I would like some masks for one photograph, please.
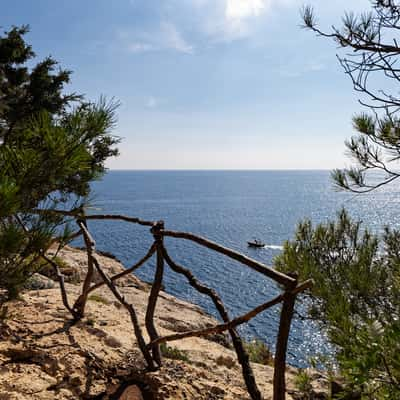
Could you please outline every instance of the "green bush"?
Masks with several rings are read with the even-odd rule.
[[[273,359],[273,355],[267,345],[262,341],[258,339],[254,339],[245,343],[245,348],[249,356],[250,361],[256,363],[267,365],[271,363]]]
[[[171,347],[169,346],[165,343],[161,343],[160,346],[160,350],[162,355],[167,358],[172,359],[179,360],[187,362],[191,361],[190,360],[188,356],[187,351],[181,350],[175,347]]]
[[[312,387],[312,378],[308,371],[304,369],[299,369],[295,377],[295,386],[297,390],[301,393],[303,398],[308,400],[311,399]]]
[[[119,154],[115,146],[120,140],[109,133],[115,124],[115,111],[118,104],[101,99],[96,103],[85,101],[81,95],[65,93],[65,85],[69,83],[71,71],[60,69],[57,62],[50,57],[35,63],[32,47],[25,42],[24,37],[28,31],[28,26],[14,28],[0,35],[0,245],[0,288],[7,289],[9,297],[16,297],[24,284],[37,269],[33,264],[40,254],[47,250],[53,236],[59,235],[59,226],[67,226],[67,219],[50,212],[55,208],[81,210],[90,192],[90,183],[105,173],[105,159]],[[68,239],[66,228],[59,243],[65,243]],[[36,208],[42,209],[40,215]]]
[[[110,303],[109,301],[102,296],[98,294],[93,294],[88,297],[88,300],[100,303],[107,305]]]
[[[360,391],[366,399],[400,399],[400,323],[399,319],[400,307],[400,232],[386,228],[382,238],[361,229],[361,223],[352,221],[345,211],[341,211],[336,222],[331,222],[313,227],[310,222],[300,223],[294,240],[285,244],[282,254],[276,258],[275,263],[278,270],[285,272],[297,271],[301,280],[312,278],[316,283],[307,296],[312,300],[308,303],[309,317],[318,322],[326,332],[336,351],[335,356],[341,372],[352,391]]]

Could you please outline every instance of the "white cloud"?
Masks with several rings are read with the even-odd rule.
[[[173,23],[162,21],[159,25],[148,31],[135,32],[123,31],[117,32],[120,39],[124,44],[127,50],[133,53],[140,53],[167,50],[173,50],[181,53],[192,54],[194,50],[193,46],[186,41],[181,33]]]
[[[269,17],[273,11],[275,11],[280,7],[287,7],[295,4],[299,6],[300,0],[191,0],[191,9],[186,7],[186,13],[190,12],[195,15],[194,20],[200,32],[213,42],[227,42],[253,36],[265,27],[265,18]],[[179,8],[188,1],[183,0],[173,0],[175,8]]]
[[[267,3],[263,0],[226,0],[225,15],[227,19],[239,19],[249,17],[258,16],[265,10]]]
[[[155,51],[170,50],[186,54],[193,54],[196,46],[192,43],[213,44],[223,42],[228,42],[253,36],[263,30],[266,25],[265,18],[271,15],[271,12],[281,7],[286,7],[296,4],[297,7],[301,0],[166,0],[162,2],[156,2],[150,7],[157,7],[154,11],[155,19],[151,25],[129,33],[129,39],[123,39],[127,49],[134,53],[139,53]],[[133,4],[138,5],[137,0],[128,0]]]
[[[183,37],[181,33],[177,30],[176,26],[169,22],[163,22],[161,25],[161,32],[165,47],[176,50],[176,51],[191,54],[193,53],[193,48]]]

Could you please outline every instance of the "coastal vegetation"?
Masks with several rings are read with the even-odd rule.
[[[315,284],[304,298],[309,315],[301,317],[317,321],[334,346],[333,362],[345,380],[345,387],[342,391],[341,397],[381,400],[400,398],[400,231],[386,226],[381,235],[362,229],[361,221],[353,221],[343,209],[338,215],[337,220],[313,226],[310,221],[300,222],[294,239],[286,243],[282,254],[275,259],[276,267],[282,271],[297,270],[302,279],[313,279]],[[333,27],[332,32],[324,32],[319,28],[312,7],[306,7],[303,11],[304,26],[321,36],[333,39],[342,49],[351,50],[351,54],[338,58],[345,72],[351,79],[355,90],[361,94],[360,103],[370,111],[354,116],[353,125],[358,134],[345,143],[349,154],[355,162],[354,167],[334,171],[332,175],[337,188],[357,193],[370,192],[394,181],[400,177],[397,167],[400,156],[400,122],[398,114],[400,103],[397,90],[400,77],[397,64],[400,50],[396,39],[400,20],[400,7],[396,1],[379,0],[372,2],[372,11],[358,15],[350,13],[346,14],[341,28]],[[382,88],[382,76],[386,81]]]
[[[36,214],[35,209],[50,210],[56,207],[81,207],[90,192],[90,183],[101,176],[105,170],[104,163],[107,158],[119,154],[115,146],[119,140],[111,134],[115,121],[115,110],[118,105],[115,101],[107,102],[103,97],[97,102],[90,102],[75,93],[65,94],[65,86],[70,80],[71,72],[60,68],[55,60],[49,56],[35,64],[35,53],[24,39],[29,27],[14,27],[0,37],[0,248],[0,287],[6,289],[9,297],[16,297],[26,280],[41,267],[39,261],[56,236],[60,244],[67,242],[71,233],[64,217],[46,213]]]
[[[382,238],[366,230],[362,230],[360,222],[352,221],[345,211],[341,211],[336,221],[314,226],[308,221],[301,223],[298,228],[294,240],[286,243],[283,252],[275,261],[278,269],[282,271],[297,270],[302,280],[311,278],[316,282],[304,300],[308,306],[308,315],[303,317],[316,321],[326,334],[334,347],[333,362],[339,368],[340,374],[346,378],[346,391],[359,393],[366,399],[394,399],[400,397],[400,323],[398,318],[400,307],[400,232],[387,228]]]
[[[344,383],[337,397],[379,400],[400,398],[400,231],[386,227],[381,235],[362,229],[361,222],[353,220],[345,210],[339,211],[337,220],[314,226],[310,221],[300,222],[294,239],[286,243],[282,252],[275,260],[276,270],[205,238],[185,232],[166,230],[163,221],[147,221],[123,215],[87,215],[85,208],[91,183],[105,172],[105,160],[118,154],[118,138],[112,135],[118,103],[101,98],[98,102],[87,101],[81,95],[64,93],[72,72],[57,69],[57,62],[49,57],[31,67],[35,55],[24,39],[28,27],[14,27],[0,38],[0,287],[9,299],[15,299],[37,271],[59,281],[64,305],[71,315],[71,326],[79,327],[85,317],[85,329],[116,348],[124,346],[121,341],[109,337],[98,328],[100,318],[86,315],[86,306],[123,308],[129,315],[131,328],[147,372],[161,371],[164,357],[184,362],[190,362],[189,352],[166,344],[179,339],[196,338],[228,332],[250,397],[258,400],[262,398],[250,362],[275,365],[274,400],[285,399],[286,347],[297,294],[301,294],[308,312],[301,318],[315,320],[327,335],[334,349],[331,361]],[[353,122],[358,135],[347,142],[347,147],[356,164],[353,168],[333,171],[333,178],[339,188],[355,192],[369,192],[400,178],[395,166],[400,157],[400,121],[397,115],[400,102],[395,93],[371,89],[368,84],[371,74],[381,73],[396,83],[400,80],[400,72],[394,63],[400,51],[396,41],[384,43],[389,31],[399,29],[400,8],[394,1],[375,1],[371,14],[346,15],[343,28],[327,34],[318,28],[312,9],[306,6],[303,14],[305,26],[322,36],[332,38],[342,47],[353,49],[355,57],[339,59],[355,88],[373,102],[360,101],[371,111],[355,116]],[[178,264],[171,258],[164,242],[165,237],[186,240],[235,260],[282,285],[282,293],[238,317],[231,318],[218,293],[198,280],[189,269]],[[222,322],[161,335],[155,324],[155,308],[159,301],[165,267],[185,278],[190,285],[214,304]],[[144,257],[125,271],[114,272],[103,267],[87,222],[94,219],[123,221],[149,227],[154,240]],[[236,328],[277,303],[282,305],[275,355],[260,341],[243,343]],[[73,238],[79,236],[84,239],[87,264],[82,278],[74,283],[83,282],[74,304],[70,306],[63,278],[70,266],[56,255]],[[156,257],[154,279],[142,310],[144,323],[139,322],[136,304],[128,300],[117,283],[154,256]],[[307,371],[299,371],[296,384],[308,399],[312,397],[312,383]],[[221,354],[216,360],[217,365],[233,368],[233,358]],[[90,292],[106,286],[113,302],[103,294]],[[7,308],[0,308],[0,321],[7,321]],[[56,248],[51,257],[47,253],[52,246]],[[370,175],[375,170],[385,175]],[[76,232],[68,222],[76,224]]]

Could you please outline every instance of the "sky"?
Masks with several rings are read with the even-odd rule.
[[[336,58],[339,48],[333,43],[301,28],[300,10],[304,1],[292,0],[1,0],[0,25],[4,31],[13,25],[30,24],[30,32],[26,38],[40,59],[51,54],[64,67],[73,71],[72,82],[66,90],[85,94],[88,99],[95,100],[102,95],[119,100],[118,123],[113,133],[121,137],[120,156],[109,161],[106,165],[112,169],[330,169],[350,165],[345,155],[344,140],[354,134],[351,123],[352,116],[362,110],[348,77],[344,74]],[[308,0],[314,7],[320,26],[328,30],[332,24],[339,25],[345,11],[369,10],[369,0]]]

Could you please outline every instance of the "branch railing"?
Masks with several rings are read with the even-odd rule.
[[[231,338],[248,392],[252,400],[262,400],[244,344],[236,329],[240,325],[249,321],[262,312],[278,304],[282,303],[274,360],[273,400],[284,400],[286,391],[285,377],[287,344],[297,295],[312,286],[313,282],[309,280],[299,284],[296,274],[283,274],[255,260],[203,237],[191,233],[166,230],[163,221],[148,221],[137,218],[120,215],[84,215],[81,210],[69,212],[52,210],[51,212],[75,218],[84,240],[88,261],[88,267],[80,295],[71,308],[69,304],[62,274],[54,260],[50,261],[57,273],[64,304],[76,321],[84,316],[85,308],[89,293],[105,284],[115,297],[128,311],[139,348],[145,360],[149,370],[154,371],[162,365],[162,358],[159,344],[191,337],[201,337],[227,331]],[[240,316],[231,318],[217,292],[198,280],[189,269],[176,263],[169,254],[164,243],[165,237],[187,240],[233,259],[283,286],[283,293]],[[166,265],[174,272],[183,276],[194,289],[210,298],[223,322],[207,328],[160,336],[155,323],[155,314],[157,302],[161,289]],[[142,259],[122,272],[109,277],[103,270],[96,255],[95,242],[88,228],[87,220],[118,220],[150,227],[154,242]],[[137,269],[148,261],[156,253],[156,267],[146,309],[144,325],[150,341],[146,342],[134,305],[129,303],[114,284],[117,280]],[[95,270],[100,275],[102,282],[93,283]],[[38,209],[38,213],[46,212]]]

